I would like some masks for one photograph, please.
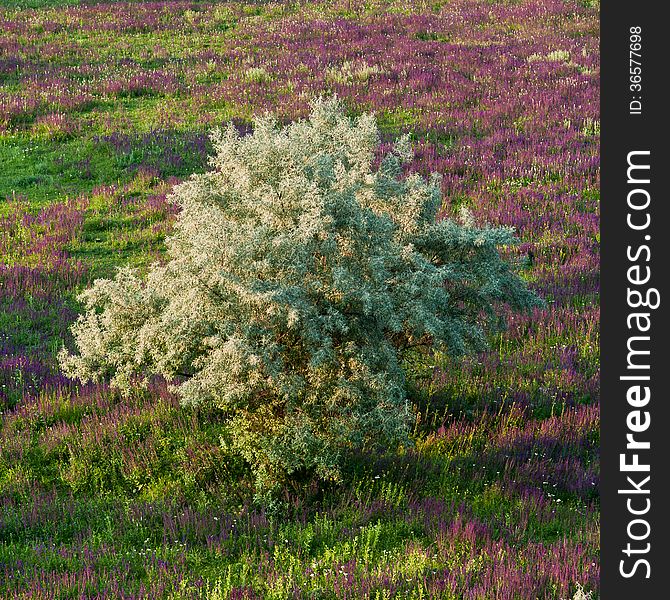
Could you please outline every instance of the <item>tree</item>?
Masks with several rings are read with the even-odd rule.
[[[210,159],[211,171],[193,176],[173,190],[181,209],[173,234],[167,241],[167,263],[151,265],[146,278],[125,267],[111,280],[98,280],[80,296],[86,308],[72,328],[78,353],[60,352],[61,367],[70,376],[86,381],[111,377],[111,383],[125,392],[155,373],[173,381],[183,404],[213,403],[224,409],[227,419],[225,442],[252,465],[260,488],[267,488],[295,471],[306,470],[324,478],[337,478],[348,452],[406,441],[412,416],[403,359],[412,351],[437,349],[453,355],[484,349],[487,333],[501,325],[498,308],[504,304],[522,310],[540,303],[497,249],[515,242],[512,229],[475,226],[471,221],[435,220],[442,200],[438,175],[426,180],[417,174],[403,177],[402,166],[413,157],[407,136],[399,139],[377,169],[373,166],[381,138],[373,116],[347,117],[339,100],[315,100],[310,118],[281,128],[271,115],[256,120],[253,134],[241,138],[232,125],[212,135],[216,155]]]

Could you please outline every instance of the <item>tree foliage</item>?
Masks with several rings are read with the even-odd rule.
[[[485,348],[486,334],[500,325],[499,309],[504,303],[521,310],[540,303],[498,251],[515,241],[511,228],[477,227],[469,220],[435,219],[442,202],[439,177],[402,176],[403,165],[412,157],[409,139],[403,136],[375,168],[380,135],[373,115],[348,118],[338,100],[317,100],[308,119],[281,128],[271,115],[256,119],[253,135],[240,136],[232,126],[213,134],[215,152],[209,173],[195,175],[173,190],[181,210],[173,234],[167,241],[167,262],[151,266],[146,277],[124,267],[113,280],[98,280],[80,296],[86,310],[72,327],[77,353],[60,352],[63,371],[84,381],[107,378],[124,392],[156,373],[173,382],[183,404],[214,403],[224,410],[228,421],[223,441],[253,465],[260,487],[267,487],[296,471],[307,470],[323,478],[337,478],[348,451],[406,441],[412,414],[407,398],[404,359],[410,351],[437,349],[455,356]]]

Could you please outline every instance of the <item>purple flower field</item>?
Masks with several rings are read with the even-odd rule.
[[[371,0],[367,2],[183,2],[91,3],[34,0],[32,8],[0,7],[0,598],[246,599],[256,598],[534,600],[572,598],[579,588],[599,598],[599,2],[586,0]],[[467,206],[478,223],[515,226],[521,243],[508,254],[523,261],[523,275],[548,304],[529,315],[509,315],[509,330],[491,339],[490,351],[460,360],[439,356],[415,393],[414,447],[380,456],[359,456],[341,486],[297,482],[276,507],[255,505],[249,467],[219,444],[222,415],[214,409],[182,408],[160,379],[126,399],[105,385],[82,385],[61,375],[55,359],[80,309],[75,293],[124,264],[143,268],[161,257],[177,211],[168,199],[172,185],[207,167],[208,131],[230,120],[248,132],[252,115],[272,110],[285,123],[307,115],[312,97],[337,94],[353,114],[375,111],[387,146],[401,133],[410,132],[416,154],[411,171],[442,174],[445,219]]]

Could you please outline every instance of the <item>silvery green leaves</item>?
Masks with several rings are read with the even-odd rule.
[[[441,203],[439,177],[402,176],[402,165],[412,157],[408,138],[403,138],[376,170],[373,166],[381,138],[373,116],[347,117],[338,99],[314,101],[310,118],[281,128],[270,115],[258,119],[253,135],[241,137],[232,127],[212,134],[216,153],[211,160],[211,172],[193,176],[173,191],[181,211],[167,246],[167,264],[153,266],[145,280],[125,269],[113,281],[99,280],[84,295],[87,311],[72,328],[79,354],[62,353],[62,366],[69,375],[92,381],[111,375],[113,383],[126,392],[135,380],[158,374],[172,381],[184,404],[215,403],[229,414],[226,441],[254,467],[260,488],[270,488],[297,470],[308,469],[323,478],[338,478],[343,461],[352,450],[407,442],[411,419],[402,360],[407,352],[438,350],[456,355],[484,348],[487,330],[498,325],[496,306],[506,303],[519,310],[539,303],[498,252],[499,246],[514,243],[512,231],[435,218]]]

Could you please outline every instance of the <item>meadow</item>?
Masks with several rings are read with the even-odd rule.
[[[364,2],[155,2],[79,4],[65,0],[1,0],[0,9],[0,597],[9,599],[84,598],[154,599],[431,598],[492,600],[572,598],[581,588],[599,597],[599,2],[587,0],[371,0]],[[341,485],[296,481],[274,505],[255,504],[249,467],[219,444],[222,414],[213,408],[183,408],[160,379],[126,399],[104,384],[84,386],[61,375],[55,359],[78,313],[77,292],[124,264],[142,268],[161,257],[177,210],[168,197],[173,184],[207,168],[210,130],[231,120],[242,131],[250,131],[251,115],[271,110],[285,123],[307,115],[312,97],[337,94],[353,114],[374,111],[382,127],[385,147],[400,133],[411,133],[416,155],[408,171],[442,174],[445,219],[467,206],[479,222],[515,226],[521,242],[509,255],[524,260],[524,277],[547,303],[530,315],[510,315],[508,331],[491,339],[490,351],[459,360],[436,355],[411,393],[417,415],[411,448],[355,459]]]

